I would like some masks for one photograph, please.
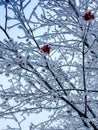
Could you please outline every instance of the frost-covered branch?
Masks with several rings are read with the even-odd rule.
[[[47,115],[50,115],[46,121],[41,121],[37,123],[39,124],[34,124],[33,119],[30,126],[28,123],[28,128],[31,130],[33,129],[38,130],[44,129],[47,130],[51,129],[56,130],[63,130],[67,129],[72,130],[82,130],[91,129],[98,130],[98,112],[96,111],[97,107],[98,97],[98,34],[98,14],[97,7],[98,3],[97,0],[93,1],[91,0],[87,1],[83,0],[79,1],[75,0],[38,0],[34,1],[30,0],[1,0],[0,5],[4,11],[4,24],[0,23],[0,33],[4,34],[4,38],[0,39],[0,74],[5,77],[3,78],[7,81],[8,85],[0,84],[0,117],[5,118],[8,120],[11,119],[15,121],[18,129],[22,129],[22,123],[27,119],[26,117],[30,115],[37,114],[47,111]],[[14,129],[9,125],[6,129]]]

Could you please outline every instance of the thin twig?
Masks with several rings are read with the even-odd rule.
[[[8,39],[11,39],[7,32],[6,31],[1,25],[0,28],[3,32],[4,32]]]

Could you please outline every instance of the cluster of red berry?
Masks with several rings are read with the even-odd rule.
[[[86,12],[83,16],[83,17],[85,21],[92,20],[94,19],[94,14],[93,14],[89,11],[90,12]]]
[[[41,48],[40,48],[43,52],[48,54],[49,56],[50,52],[50,46],[49,45],[45,45]]]

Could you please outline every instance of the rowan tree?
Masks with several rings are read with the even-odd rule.
[[[7,88],[2,83],[0,86],[0,117],[7,120],[14,120],[18,125],[16,130],[22,130],[22,123],[26,120],[25,115],[28,114],[28,118],[33,113],[37,114],[46,111],[50,115],[46,121],[35,125],[31,119],[31,125],[27,127],[31,130],[88,130],[98,130],[98,63],[98,0],[35,0],[37,1],[29,0],[1,0],[0,5],[5,13],[2,14],[0,19],[4,18],[4,22],[0,26],[0,32],[5,36],[2,38],[0,38],[0,74],[8,77],[10,84]],[[16,129],[9,125],[5,128],[11,130]],[[18,113],[22,119],[21,121],[17,116]]]

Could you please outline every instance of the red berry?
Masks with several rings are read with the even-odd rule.
[[[90,12],[86,12],[83,17],[84,19],[84,20],[88,21],[89,20],[94,19],[94,15]]]
[[[90,15],[90,19],[94,19],[94,15],[92,15],[94,14]]]
[[[53,95],[53,98],[56,99],[58,97],[55,95]]]
[[[12,66],[11,65],[10,62],[7,66],[8,67]]]
[[[25,63],[23,62],[20,64],[23,66],[25,66]]]
[[[40,49],[45,53],[50,54],[50,46],[49,45],[45,45]]]
[[[23,57],[20,55],[17,57],[20,59]]]

